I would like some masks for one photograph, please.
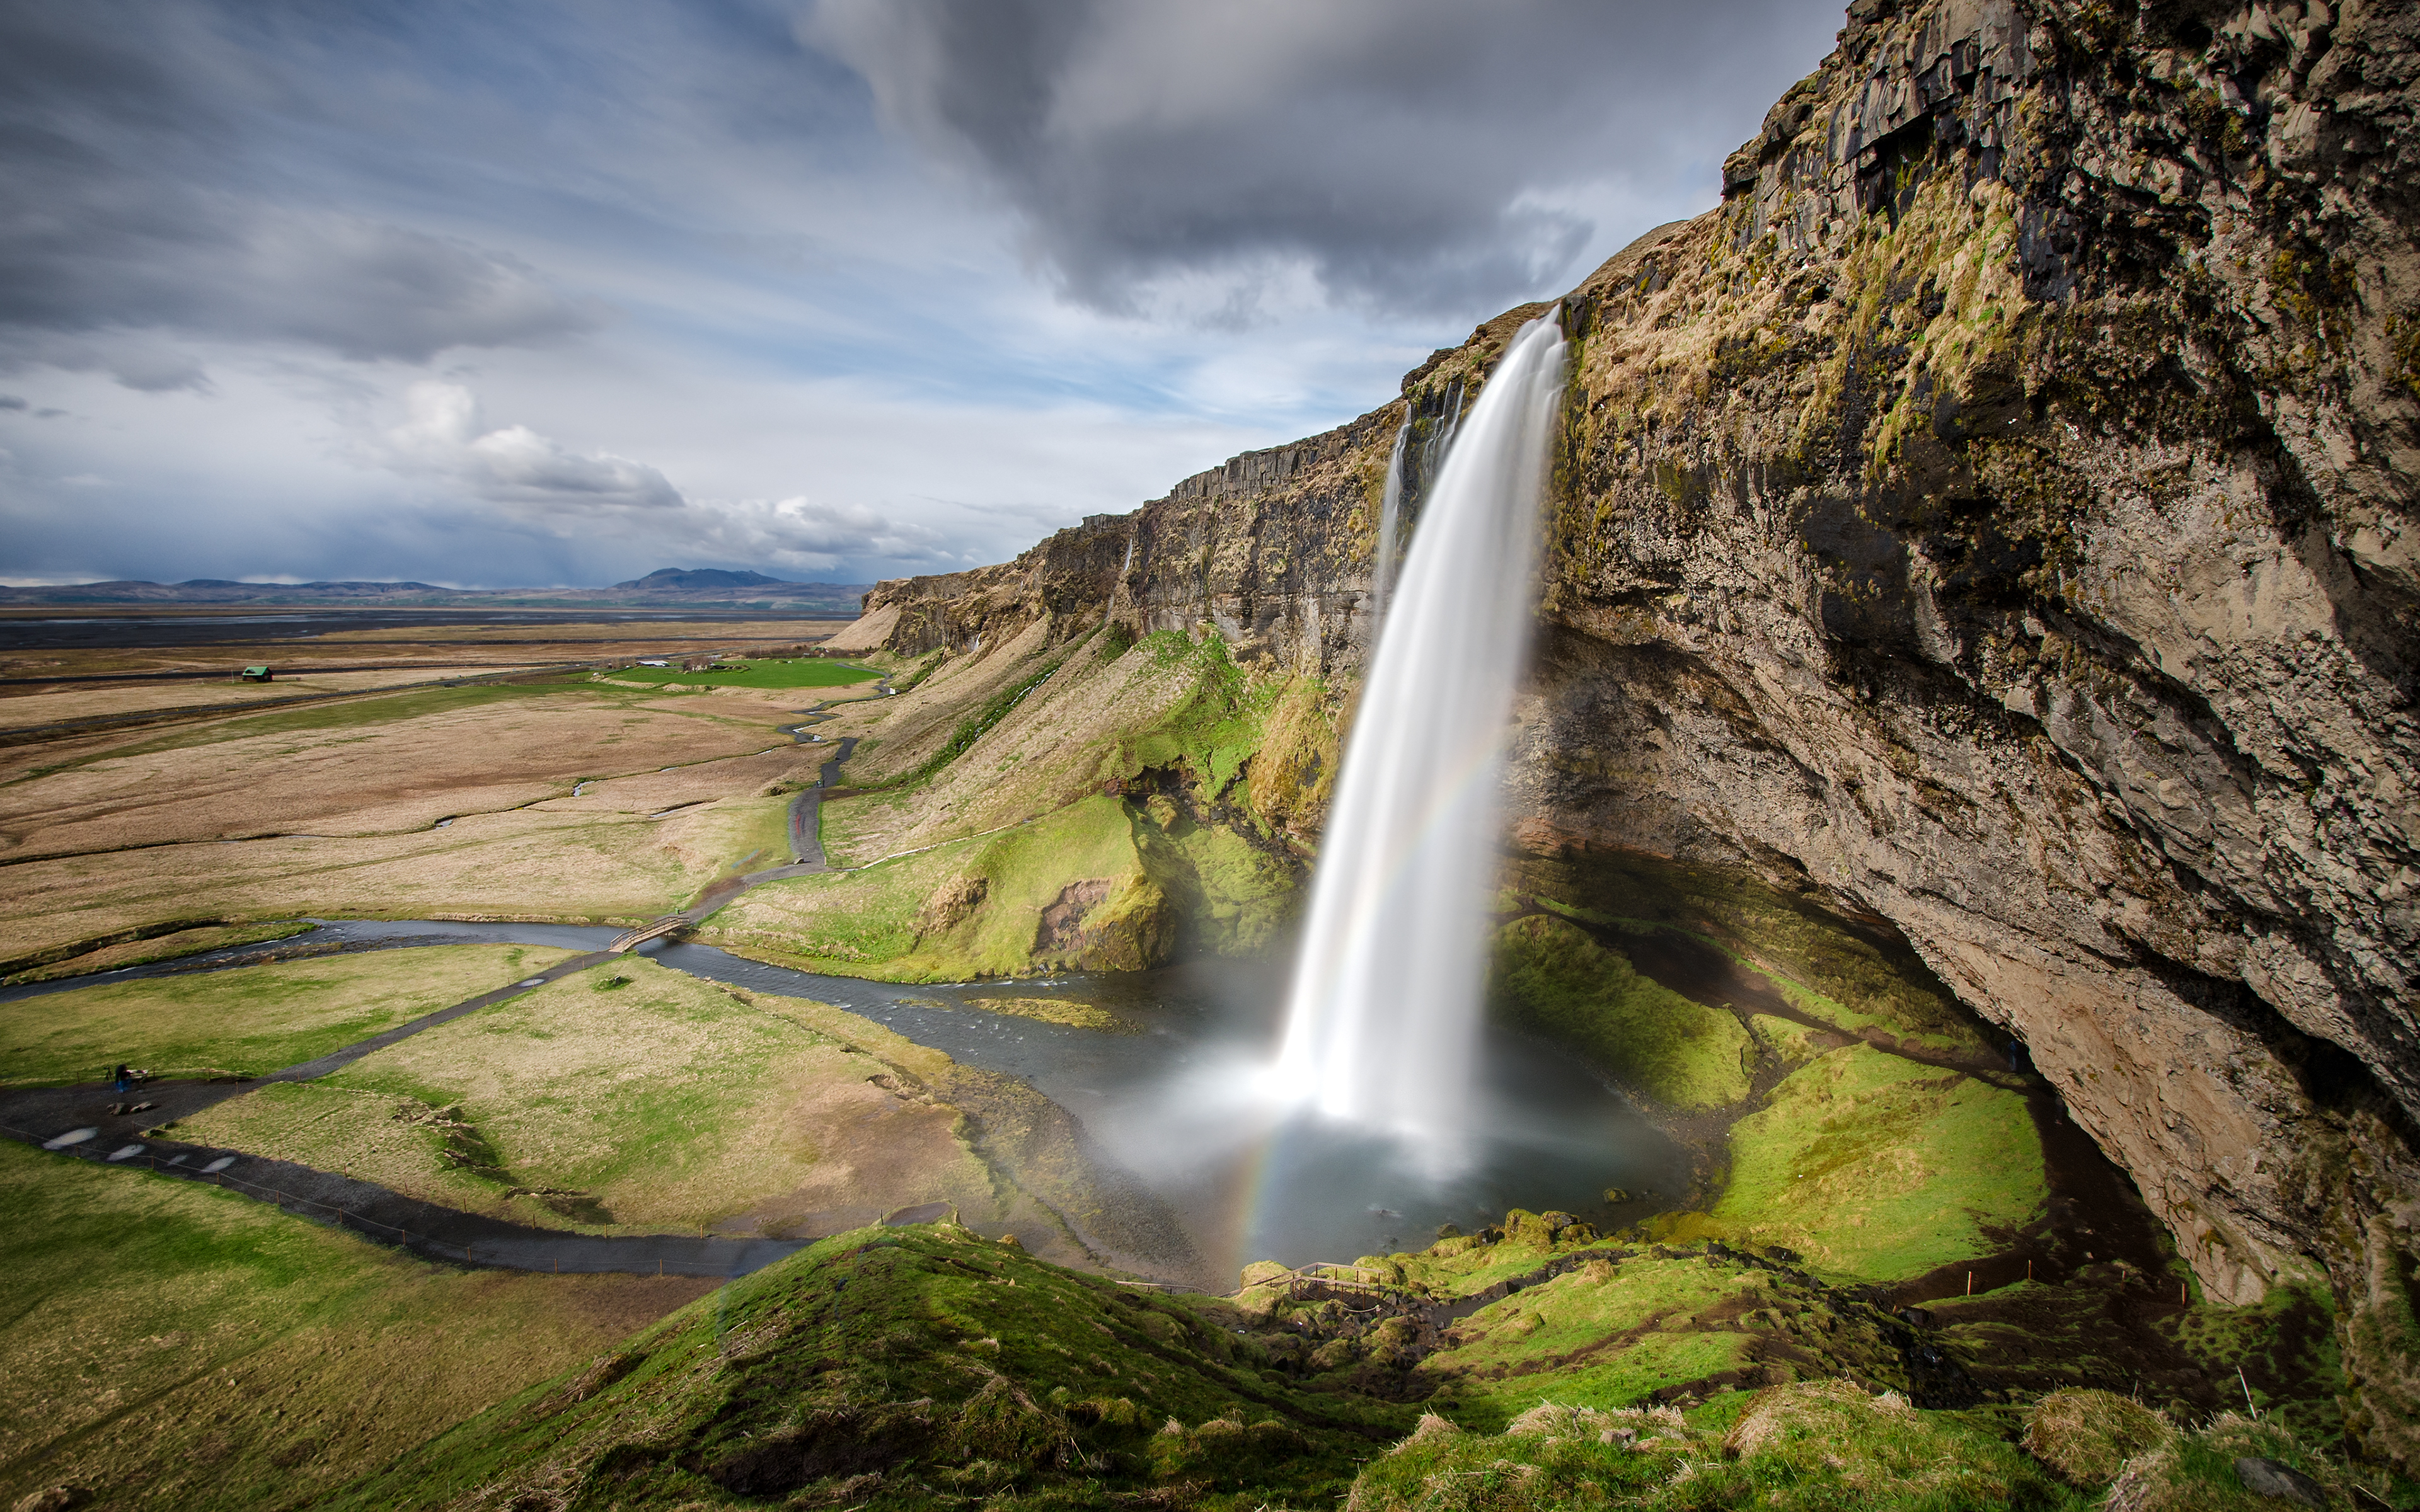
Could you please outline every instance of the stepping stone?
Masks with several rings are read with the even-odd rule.
[[[545,979],[541,977],[525,980],[513,984],[518,987],[531,987],[545,984]]]
[[[99,1130],[87,1127],[68,1132],[44,1142],[42,1148],[47,1150],[54,1150],[77,1145],[91,1139],[97,1135]]]
[[[112,1152],[105,1159],[113,1164],[143,1153],[145,1147],[139,1144],[130,1144]]]
[[[236,1158],[232,1156],[223,1156],[209,1163],[201,1168],[204,1174],[211,1174],[219,1172],[232,1165]]]

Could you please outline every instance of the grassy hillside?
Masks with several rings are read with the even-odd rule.
[[[675,1277],[561,1276],[465,1272],[424,1263],[217,1189],[62,1159],[0,1141],[0,1262],[11,1281],[8,1326],[0,1340],[0,1505],[64,1486],[101,1507],[184,1512],[305,1505],[422,1441],[586,1359],[704,1291],[709,1283]]]
[[[2203,1427],[2102,1390],[2057,1389],[2039,1405],[1922,1410],[1914,1401],[1946,1379],[1921,1339],[1885,1308],[1784,1265],[1731,1250],[1625,1246],[1516,1211],[1498,1231],[1365,1264],[1392,1279],[1395,1304],[1289,1297],[1266,1267],[1234,1298],[1158,1293],[1059,1269],[948,1223],[843,1234],[720,1291],[585,1365],[521,1393],[423,1446],[326,1504],[336,1507],[899,1508],[1049,1507],[1650,1508],[2086,1508],[2121,1478],[2150,1506],[2249,1507],[2231,1459],[2252,1453],[2312,1478],[2330,1506],[2348,1506],[2355,1486],[2389,1506],[2412,1489],[2347,1467],[2276,1421],[2222,1417]],[[1439,1333],[1423,1308],[1457,1297],[1483,1304]],[[1529,1284],[1499,1302],[1477,1294],[1509,1278]]]

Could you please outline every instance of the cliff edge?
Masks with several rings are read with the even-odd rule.
[[[1627,851],[1738,874],[1900,935],[1968,1005],[2020,1041],[2101,1147],[2129,1171],[2211,1294],[2249,1304],[2278,1283],[2323,1277],[2335,1297],[2355,1427],[2373,1452],[2411,1463],[2420,1404],[2411,1288],[2420,1201],[2420,1016],[2412,689],[2420,503],[2420,10],[2388,4],[1857,0],[1836,50],[1727,164],[1722,207],[1628,247],[1562,301],[1575,358],[1557,476],[1540,650],[1510,780],[1528,848]],[[1368,644],[1367,587],[1388,453],[1406,418],[1424,438],[1473,393],[1528,307],[1505,314],[1406,378],[1402,399],[1322,437],[1233,459],[1129,516],[1095,517],[998,568],[879,584],[865,605],[893,651],[963,650],[1034,631],[1063,640],[1107,622],[1220,637],[1239,662],[1345,684]]]

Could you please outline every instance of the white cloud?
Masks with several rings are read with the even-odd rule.
[[[386,433],[379,452],[381,460],[398,471],[437,473],[488,501],[548,512],[590,514],[601,511],[679,509],[686,501],[660,471],[649,465],[605,453],[579,454],[521,424],[486,430],[476,396],[465,385],[439,380],[412,383],[407,393],[410,420]]]

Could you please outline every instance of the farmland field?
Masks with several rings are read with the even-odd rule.
[[[825,659],[799,658],[718,663],[713,670],[691,671],[676,667],[630,666],[613,672],[614,681],[656,686],[702,684],[721,687],[780,689],[845,687],[874,680],[883,674],[875,669]]]

